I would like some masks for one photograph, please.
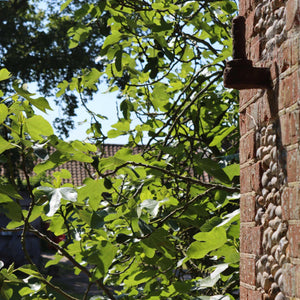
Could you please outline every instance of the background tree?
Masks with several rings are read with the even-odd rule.
[[[79,7],[68,1],[62,5],[61,19],[70,11],[70,22],[76,24],[68,28],[69,46],[73,50],[91,40],[100,47],[98,54],[103,62],[103,70],[88,68],[58,85],[58,97],[71,91],[79,98],[87,91],[94,90],[100,78],[107,80],[111,91],[118,90],[120,99],[119,120],[108,134],[108,138],[129,134],[128,144],[111,158],[103,158],[101,150],[105,137],[101,131],[101,115],[90,111],[93,119],[90,130],[91,143],[75,141],[67,143],[55,136],[51,127],[43,118],[33,113],[31,105],[47,108],[46,100],[37,103],[29,94],[14,84],[16,92],[9,105],[2,103],[2,123],[8,117],[11,121],[8,139],[2,141],[1,153],[15,147],[23,158],[31,154],[35,147],[53,147],[56,151],[32,169],[38,175],[70,160],[76,160],[96,169],[81,187],[62,183],[62,178],[71,177],[67,171],[55,172],[51,181],[42,181],[38,188],[33,189],[28,170],[23,168],[32,202],[28,210],[15,217],[9,212],[11,207],[19,207],[11,198],[17,194],[13,184],[5,183],[12,191],[1,190],[5,198],[2,202],[11,221],[4,230],[17,230],[21,225],[23,248],[26,254],[26,231],[32,232],[58,250],[55,260],[47,262],[46,267],[55,264],[64,256],[72,262],[75,272],[84,272],[91,282],[82,298],[87,299],[90,287],[93,283],[99,287],[99,299],[208,299],[212,296],[222,299],[236,299],[238,295],[238,240],[239,232],[238,177],[239,173],[238,160],[237,95],[235,91],[223,89],[222,76],[225,59],[231,54],[230,21],[236,11],[236,3],[231,1],[176,1],[166,0],[152,1],[113,0],[84,3]],[[24,299],[47,297],[53,290],[68,299],[74,299],[45,276],[29,258],[30,264],[17,269],[33,277],[40,285],[27,285],[15,276],[13,267],[1,270],[3,284],[1,292],[9,300],[15,285]],[[52,242],[34,227],[31,223],[37,216],[50,223],[50,229],[55,235],[66,234],[66,240],[59,244]],[[104,19],[109,32],[106,38],[90,35],[93,26]],[[133,125],[132,119],[140,120],[139,125]],[[132,154],[135,147],[140,149],[139,154]],[[3,79],[7,78],[7,71],[3,70]]]
[[[80,73],[82,69],[89,68],[95,68],[100,71],[103,69],[103,61],[95,61],[99,54],[102,38],[110,33],[106,25],[105,16],[98,22],[92,23],[88,30],[90,38],[86,41],[83,32],[81,36],[81,43],[75,48],[69,48],[69,40],[67,36],[68,29],[73,26],[79,28],[81,24],[80,14],[73,17],[73,10],[69,9],[65,10],[62,15],[59,10],[61,1],[34,0],[30,1],[29,0],[21,1],[9,0],[0,2],[0,66],[8,69],[16,78],[21,79],[23,83],[36,82],[40,93],[44,96],[54,96],[57,91],[56,86],[61,82],[65,80],[70,81],[72,78]],[[81,101],[85,102],[92,97],[93,90],[84,90],[80,99],[71,92],[64,93],[61,97],[56,97],[55,102],[62,110],[64,114],[64,118],[57,118],[54,124],[56,129],[60,134],[68,136],[68,131],[74,127],[73,117],[76,116],[76,111]],[[72,4],[72,9],[78,9],[85,3],[87,4],[93,1],[74,1]],[[11,85],[3,85],[0,88],[5,91],[11,91]]]

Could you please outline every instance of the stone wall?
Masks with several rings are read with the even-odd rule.
[[[252,60],[255,67],[265,67],[270,68],[273,82],[273,88],[268,90],[258,89],[248,89],[240,91],[240,128],[241,132],[240,149],[241,177],[241,273],[240,300],[281,299],[300,300],[300,67],[300,0],[294,0],[240,0],[240,14],[246,18],[246,50],[248,59]]]

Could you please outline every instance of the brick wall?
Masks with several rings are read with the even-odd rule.
[[[255,67],[270,67],[273,84],[273,88],[269,90],[257,89],[248,89],[240,91],[240,119],[241,141],[240,145],[241,181],[241,267],[240,300],[248,300],[273,299],[277,300],[286,299],[300,300],[300,67],[300,0],[240,0],[240,14],[246,18],[246,50],[248,59],[252,60]]]

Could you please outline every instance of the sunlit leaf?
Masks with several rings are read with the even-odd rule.
[[[4,104],[0,104],[0,123],[3,123],[5,120],[8,114],[8,109],[6,105]]]
[[[13,145],[4,139],[2,139],[4,138],[0,136],[0,154],[5,151],[9,149],[15,148],[15,145]]]
[[[193,242],[188,249],[187,252],[188,257],[196,259],[199,259],[203,257],[211,251],[217,249],[226,243],[227,240],[226,233],[225,229],[221,227],[215,227],[214,229],[209,232],[199,232],[198,234],[194,235],[194,240],[195,238],[196,242]]]
[[[26,120],[25,121],[25,122],[28,132],[33,139],[41,141],[48,136],[52,135],[53,134],[53,130],[51,125],[42,116],[36,115]]]
[[[2,68],[0,71],[0,81],[2,81],[8,79],[12,76],[10,72],[5,68]]]

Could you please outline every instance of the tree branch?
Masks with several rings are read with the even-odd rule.
[[[84,273],[90,278],[92,278],[92,275],[87,268],[86,268],[79,263],[63,248],[58,244],[54,242],[31,225],[29,223],[30,228],[28,230],[38,236],[41,239],[45,241],[57,250],[61,252],[63,256],[65,256],[73,265],[79,269]],[[98,285],[105,293],[110,299],[115,300],[114,296],[108,288],[99,280],[97,282]]]
[[[226,191],[230,193],[232,193],[239,192],[239,188],[235,187],[230,187],[220,184],[209,183],[190,177],[183,176],[172,172],[166,169],[161,168],[153,165],[148,165],[143,163],[139,163],[131,161],[129,161],[117,167],[113,171],[104,173],[100,173],[103,178],[113,175],[119,170],[129,165],[139,167],[143,167],[155,170],[174,178],[177,178],[183,181],[201,186],[208,188],[212,188]]]

